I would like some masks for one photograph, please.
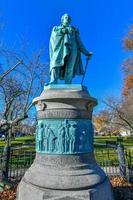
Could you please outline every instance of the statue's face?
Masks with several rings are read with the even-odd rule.
[[[62,18],[62,23],[64,26],[68,26],[69,25],[71,20],[69,15],[65,14]]]

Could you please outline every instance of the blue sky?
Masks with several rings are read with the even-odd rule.
[[[130,24],[133,24],[133,0],[95,0],[91,1],[87,0],[0,0],[0,14],[5,26],[4,32],[1,36],[8,46],[12,46],[15,42],[17,45],[17,41],[20,36],[25,38],[29,43],[31,49],[35,49],[41,46],[45,46],[45,59],[48,60],[48,46],[50,34],[53,26],[55,25],[59,25],[61,16],[66,12],[70,14],[72,18],[72,25],[73,25],[79,28],[81,38],[87,49],[94,53],[92,60],[90,61],[85,79],[84,84],[87,85],[91,95],[99,99],[100,99],[107,95],[119,95],[122,85],[122,75],[121,68],[123,61],[128,55],[123,49],[122,42],[123,37],[127,32]]]

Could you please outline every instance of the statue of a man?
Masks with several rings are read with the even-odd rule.
[[[70,25],[71,19],[69,15],[68,14],[64,14],[61,19],[61,25],[59,26],[55,26],[52,31],[50,39],[50,84],[57,84],[58,80],[58,79],[63,80],[65,80],[65,83],[68,84],[72,83],[72,78],[76,75],[82,75],[84,74],[83,65],[82,67],[81,53],[85,54],[90,60],[92,53],[87,50],[84,46],[80,39],[79,33],[78,29]]]

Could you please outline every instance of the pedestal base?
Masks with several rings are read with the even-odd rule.
[[[27,171],[18,188],[17,196],[17,200],[46,200],[44,199],[53,200],[113,200],[112,188],[110,183],[107,177],[101,168],[97,164],[93,156],[93,152],[88,154],[83,154],[75,156],[76,155],[62,155],[64,156],[56,155],[49,155],[37,154],[36,158],[31,168]]]
[[[53,85],[51,87],[44,90],[40,97],[36,98],[33,102],[36,106],[38,113],[38,122],[36,132],[36,147],[37,152],[35,161],[25,175],[18,188],[17,196],[17,200],[88,200],[113,200],[112,188],[106,175],[96,162],[93,153],[93,129],[91,121],[93,108],[97,103],[96,99],[91,97],[86,89],[81,86],[66,86],[61,88]]]
[[[33,185],[27,182],[23,179],[20,184],[19,186],[17,200],[46,200],[44,199],[53,200],[99,200],[114,200],[112,192],[110,183],[108,180],[108,178],[106,178],[104,182],[99,185],[94,187],[94,188],[83,190],[53,190],[42,188],[38,186]]]
[[[52,200],[114,200],[112,192],[110,182],[109,184],[108,178],[106,178],[103,183],[92,188],[84,190],[54,190],[42,188],[38,186],[33,185],[27,182],[25,182],[25,179],[22,180],[19,186],[17,200]]]

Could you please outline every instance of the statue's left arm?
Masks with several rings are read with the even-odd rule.
[[[78,47],[80,51],[81,52],[88,57],[91,57],[92,53],[87,50],[81,40],[80,37],[78,30],[76,30],[76,38]]]

